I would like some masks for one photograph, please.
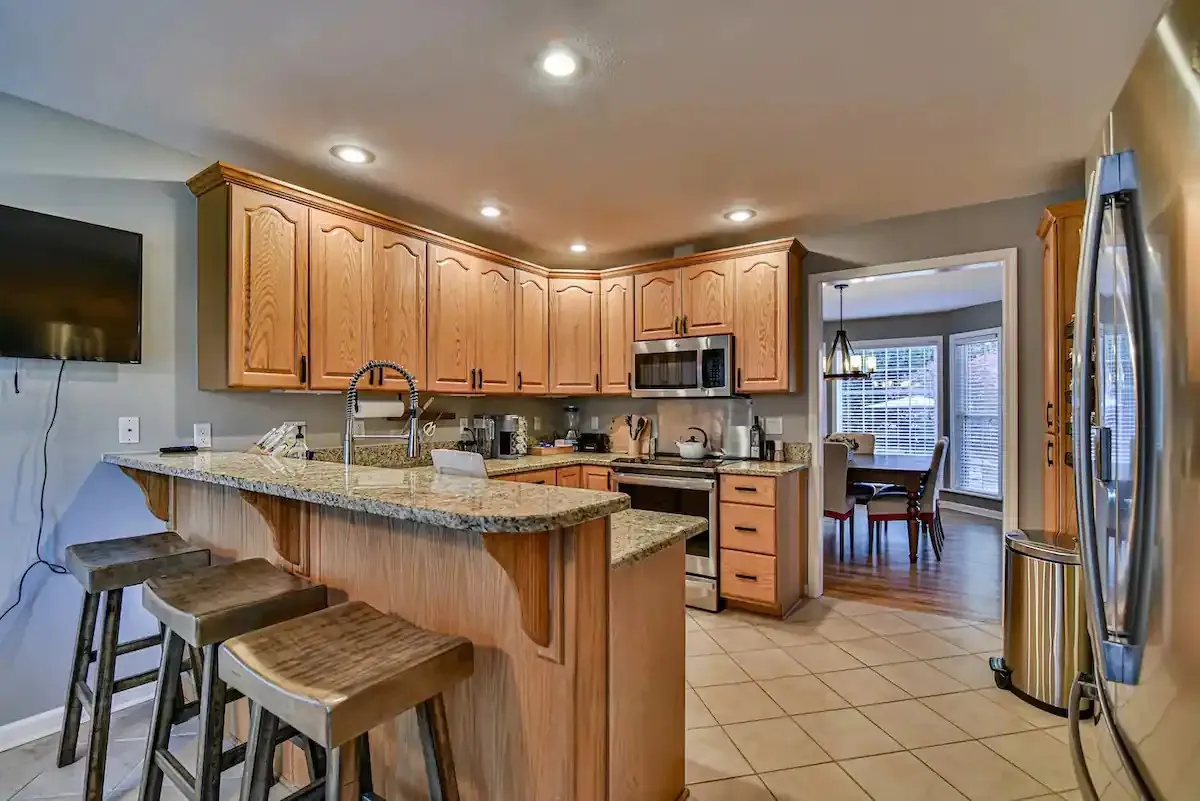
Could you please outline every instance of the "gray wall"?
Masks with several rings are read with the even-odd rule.
[[[942,360],[939,378],[941,395],[940,400],[941,431],[944,436],[950,432],[950,401],[949,338],[951,334],[1002,326],[1002,303],[996,302],[935,313],[845,320],[845,329],[853,345],[857,346],[863,341],[935,336],[941,338]],[[997,511],[1003,506],[1000,501],[943,491],[941,496],[945,500]],[[831,343],[838,327],[837,321],[825,322],[824,337],[826,343]],[[833,418],[832,387],[830,386],[830,402],[826,405],[829,416],[829,430],[833,430]]]

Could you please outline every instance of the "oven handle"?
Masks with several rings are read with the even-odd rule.
[[[715,488],[715,481],[710,479],[688,478],[679,478],[662,476],[633,475],[616,472],[614,476],[617,485],[626,484],[644,486],[654,486],[679,489],[698,490],[712,492]]]

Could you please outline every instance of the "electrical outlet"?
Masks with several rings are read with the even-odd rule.
[[[765,434],[771,436],[781,436],[783,433],[783,418],[779,416],[769,416],[764,418],[764,422]]]
[[[540,417],[533,417],[533,427],[534,431],[542,431],[542,421]]]
[[[365,435],[365,421],[356,418],[353,422],[353,432],[355,436]]]
[[[193,443],[197,448],[204,449],[210,449],[212,444],[211,439],[211,423],[204,423],[195,423],[193,426]]]
[[[140,422],[138,417],[120,417],[118,421],[118,440],[120,444],[137,444],[140,440]]]
[[[470,428],[470,422],[468,418],[459,418],[459,432],[462,433],[468,431]]]

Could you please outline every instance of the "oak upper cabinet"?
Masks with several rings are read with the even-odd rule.
[[[297,202],[237,185],[224,185],[200,196],[199,321],[204,330],[199,347],[200,385],[201,389],[246,388],[297,389],[308,386],[309,208]]]
[[[363,223],[312,208],[309,213],[309,289],[311,309],[310,330],[310,366],[309,387],[318,390],[347,389],[351,377],[367,361],[371,311],[368,287],[372,253],[372,229]]]
[[[601,354],[600,390],[602,394],[627,394],[631,393],[632,351],[635,324],[634,319],[633,276],[600,279],[601,313],[600,325],[602,339]]]
[[[477,316],[475,324],[475,359],[473,365],[476,371],[476,389],[489,393],[514,393],[516,388],[514,307],[515,295],[515,268],[476,258]]]
[[[680,336],[681,309],[680,284],[681,276],[678,267],[634,275],[635,318],[636,322],[635,339],[640,340],[664,339]]]
[[[734,263],[736,296],[734,320],[735,384],[737,391],[747,393],[793,391],[796,386],[800,356],[799,342],[801,318],[798,312],[800,281],[798,260],[790,249],[740,257]]]
[[[467,393],[476,391],[475,339],[477,270],[474,257],[441,245],[431,245],[428,269],[428,347],[427,351],[428,387],[431,392]]]
[[[584,395],[598,393],[600,384],[601,354],[600,280],[595,279],[549,278],[550,301],[549,312],[550,352],[550,392],[554,394]]]
[[[730,259],[686,266],[680,270],[681,312],[680,331],[683,336],[702,336],[732,333],[734,327],[735,305],[735,261]]]
[[[546,394],[549,390],[549,286],[547,278],[521,270],[516,270],[515,331],[516,392],[528,394]]]
[[[381,229],[374,229],[369,289],[370,327],[368,346],[368,358],[392,361],[408,369],[418,381],[419,388],[425,389],[427,385],[426,352],[426,307],[427,243],[416,238]],[[404,379],[393,371],[385,371],[381,387],[390,391],[403,391],[408,388]]]

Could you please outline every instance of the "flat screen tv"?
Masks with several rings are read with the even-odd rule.
[[[10,357],[128,363],[141,362],[141,308],[142,234],[135,233],[0,205],[0,357]]]

